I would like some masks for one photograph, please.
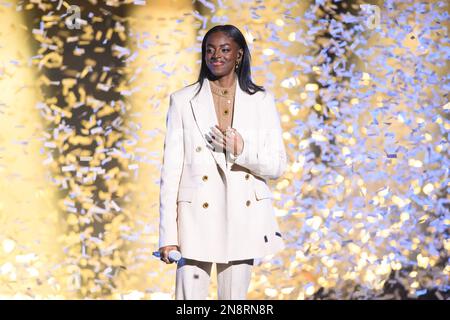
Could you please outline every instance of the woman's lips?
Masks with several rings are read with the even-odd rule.
[[[217,67],[221,66],[225,63],[221,62],[214,62],[210,64],[213,65],[211,66]]]

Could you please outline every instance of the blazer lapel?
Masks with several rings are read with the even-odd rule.
[[[196,122],[199,129],[204,140],[207,145],[211,145],[207,140],[207,134],[211,132],[211,128],[218,124],[217,118],[215,112],[213,99],[208,79],[205,78],[203,85],[198,95],[191,99],[191,106],[194,116]],[[217,163],[221,169],[225,172],[226,168],[226,161],[225,156],[222,152],[214,151],[210,148],[208,148]]]

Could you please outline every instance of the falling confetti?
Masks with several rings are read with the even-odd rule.
[[[201,38],[215,24],[233,23],[244,33],[252,54],[252,72],[255,82],[274,92],[284,131],[283,135],[289,158],[289,170],[279,180],[270,182],[275,196],[276,213],[288,249],[276,255],[257,260],[248,297],[252,299],[419,299],[434,292],[434,299],[445,299],[449,289],[450,224],[448,186],[449,79],[446,70],[450,52],[447,32],[448,3],[441,1],[384,1],[372,6],[359,1],[206,1],[174,1],[170,7],[147,1],[108,1],[104,3],[29,0],[16,2],[3,1],[0,12],[5,18],[1,32],[36,41],[31,50],[25,42],[13,42],[0,36],[0,82],[11,85],[0,94],[0,116],[4,118],[0,138],[0,187],[8,191],[0,196],[0,278],[5,285],[0,291],[0,298],[51,298],[172,299],[175,266],[166,266],[151,256],[158,243],[158,191],[168,94],[196,80],[200,62]]]

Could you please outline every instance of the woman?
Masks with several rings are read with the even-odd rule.
[[[205,34],[202,44],[202,63],[198,81],[171,94],[167,122],[160,190],[160,254],[163,261],[169,264],[168,253],[172,250],[179,250],[183,258],[177,263],[175,299],[207,299],[212,264],[216,262],[218,281],[218,299],[246,299],[254,259],[275,253],[285,247],[276,221],[272,204],[272,195],[267,185],[267,179],[277,179],[284,173],[286,166],[286,157],[279,117],[272,94],[252,82],[250,70],[250,54],[244,37],[238,29],[231,25],[221,25],[214,27]]]

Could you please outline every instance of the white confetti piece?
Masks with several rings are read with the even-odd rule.
[[[61,168],[63,172],[75,171],[76,169],[75,165],[66,165],[68,166],[64,166]]]

